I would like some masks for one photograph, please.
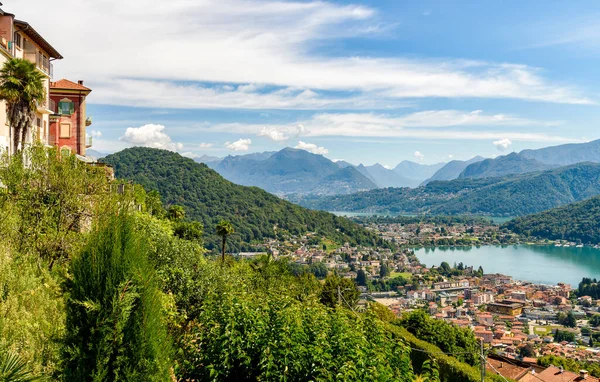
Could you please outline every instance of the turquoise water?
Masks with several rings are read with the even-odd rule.
[[[456,262],[476,267],[482,266],[485,273],[500,273],[512,276],[514,279],[539,283],[554,284],[561,282],[569,283],[575,289],[583,277],[593,277],[600,278],[600,250],[588,247],[584,248],[524,245],[506,246],[454,247],[421,248],[415,251],[420,261],[428,266],[437,265],[444,261],[448,262],[451,266]]]

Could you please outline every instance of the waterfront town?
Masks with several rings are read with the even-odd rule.
[[[336,246],[322,240],[314,233],[282,241],[270,240],[264,242],[268,253],[275,257],[285,257],[294,263],[312,268],[317,275],[334,272],[345,278],[356,280],[361,296],[358,309],[364,309],[370,303],[378,303],[387,307],[398,317],[417,309],[425,310],[432,318],[472,330],[476,338],[483,342],[487,352],[490,371],[520,381],[554,381],[551,377],[544,379],[544,374],[553,375],[561,373],[562,377],[584,378],[583,376],[551,366],[546,368],[537,364],[540,357],[563,357],[585,363],[600,363],[600,300],[585,295],[577,297],[573,286],[564,283],[545,285],[515,280],[509,275],[485,273],[477,264],[443,264],[429,268],[420,263],[411,248],[407,247],[397,250],[386,248],[370,248],[348,245]],[[396,224],[389,228],[379,224],[378,229],[382,237],[389,237],[390,232],[396,232],[414,244],[417,237],[428,237],[427,232],[440,233],[439,227],[411,223],[398,230]],[[490,237],[498,232],[497,226],[460,227],[450,233],[459,238]],[[254,257],[258,253],[240,253],[240,257]],[[598,380],[586,374],[585,378],[591,381]]]

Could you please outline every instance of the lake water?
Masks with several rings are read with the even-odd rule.
[[[423,248],[414,251],[418,259],[429,267],[434,265],[439,266],[441,262],[445,261],[452,265],[461,262],[466,265],[472,266],[476,269],[481,265],[486,273],[499,273],[509,275],[518,280],[528,281],[537,283],[554,284],[561,282],[569,283],[572,287],[576,288],[583,277],[591,277],[600,278],[600,250],[589,247],[584,248],[524,245],[514,245],[510,246],[451,247]]]

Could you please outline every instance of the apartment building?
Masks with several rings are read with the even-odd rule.
[[[86,116],[86,97],[90,94],[91,90],[83,85],[83,81],[73,82],[66,79],[50,83],[50,102],[56,106],[55,112],[50,117],[50,123],[49,144],[60,148],[60,150],[67,150],[82,157],[86,157],[86,148],[91,147],[92,143],[92,137],[87,135],[86,128],[92,124],[91,118]]]
[[[44,76],[44,84],[46,91],[46,99],[38,104],[34,119],[26,142],[38,140],[45,144],[49,142],[50,115],[55,112],[56,106],[50,101],[50,83],[53,72],[53,66],[52,61],[63,58],[61,54],[47,41],[42,37],[38,31],[25,21],[17,20],[14,15],[0,10],[0,67],[11,58],[22,58],[32,62]],[[12,151],[12,132],[7,119],[6,106],[4,102],[0,102],[0,150]]]

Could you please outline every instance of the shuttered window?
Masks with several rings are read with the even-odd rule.
[[[70,101],[60,101],[58,105],[58,108],[59,114],[64,115],[72,115],[74,112],[74,103]]]

